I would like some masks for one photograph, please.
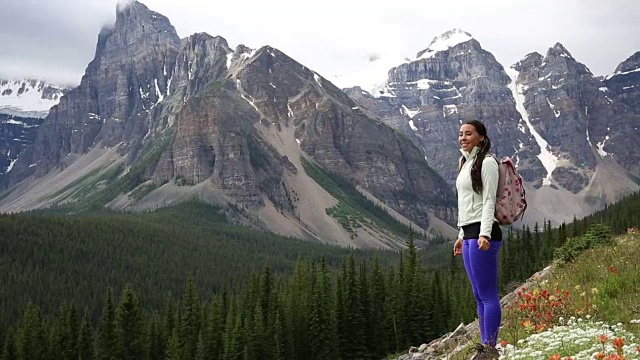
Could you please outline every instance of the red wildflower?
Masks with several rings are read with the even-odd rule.
[[[607,335],[602,334],[598,336],[598,341],[599,339],[600,343],[605,344],[608,340],[608,339]]]

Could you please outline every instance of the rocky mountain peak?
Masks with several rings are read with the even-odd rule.
[[[606,86],[602,88],[606,95],[611,95],[615,94],[617,98],[627,105],[635,114],[640,114],[640,51],[638,51],[617,66],[614,73],[605,77],[604,82]],[[637,131],[637,126],[632,130]]]
[[[417,53],[417,59],[426,58],[430,57],[436,53],[441,51],[445,51],[459,44],[464,43],[468,41],[473,39],[473,36],[469,33],[462,30],[458,28],[455,28],[440,35],[433,38],[433,39],[427,48]]]
[[[540,67],[541,70],[547,74],[544,75],[552,74],[561,78],[567,77],[577,79],[584,77],[591,78],[594,76],[589,69],[583,64],[577,61],[563,45],[558,42],[553,47],[549,48],[544,58]]]
[[[616,74],[632,72],[640,71],[640,51],[638,51],[617,66],[615,70]]]
[[[158,32],[171,32],[175,33],[175,29],[166,16],[151,10],[145,5],[137,1],[133,1],[127,5],[118,5],[116,12],[116,20],[115,27],[125,27],[135,23],[142,25],[151,25],[149,31],[154,30]]]
[[[113,26],[108,26],[103,28],[99,35],[98,45],[96,49],[96,57],[105,52],[128,47],[141,42],[168,42],[178,46],[181,41],[174,27],[167,17],[151,10],[143,4],[137,1],[134,1],[127,4],[118,4],[116,12],[116,20]]]
[[[527,68],[538,67],[542,64],[544,57],[540,53],[536,52],[528,53],[524,58],[510,67],[519,72],[520,72]]]
[[[550,58],[563,57],[571,59],[575,61],[575,60],[568,50],[559,42],[557,42],[554,46],[548,49],[546,56],[546,58]]]

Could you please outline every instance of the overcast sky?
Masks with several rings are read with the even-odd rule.
[[[505,66],[509,66],[531,52],[537,51],[543,54],[557,42],[562,42],[575,58],[586,65],[596,75],[610,74],[618,64],[640,49],[640,0],[452,0],[437,1],[417,0],[388,0],[376,3],[370,0],[324,0],[320,1],[278,0],[213,1],[209,0],[142,0],[147,6],[169,18],[182,38],[199,31],[224,36],[232,47],[242,43],[250,47],[269,45],[276,47],[327,78],[358,71],[371,55],[402,55],[414,57],[417,52],[427,47],[434,37],[454,27],[460,28],[470,33]],[[59,83],[78,84],[86,66],[93,57],[98,33],[103,25],[115,22],[116,0],[0,0],[0,78],[36,77]]]

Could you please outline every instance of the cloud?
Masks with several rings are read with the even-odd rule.
[[[107,1],[51,0],[12,0],[3,2],[0,20],[0,77],[19,77],[30,76],[44,78],[60,83],[78,83],[85,67],[92,58],[99,31],[102,26],[115,20],[115,5]]]
[[[597,75],[611,73],[618,64],[640,49],[640,21],[640,2],[623,0],[598,1],[594,0],[547,0],[514,2],[510,0],[465,0],[438,2],[403,0],[379,3],[362,0],[327,0],[320,2],[307,2],[290,0],[211,2],[199,0],[145,0],[145,5],[169,17],[182,38],[199,31],[222,36],[233,46],[242,43],[254,48],[268,44],[278,48],[328,78],[356,71],[372,56],[413,56],[428,45],[432,38],[454,27],[459,27],[470,33],[505,66],[511,65],[533,50],[543,54],[557,42],[562,42],[577,60],[584,63]],[[10,0],[3,8],[0,19],[0,77],[36,76],[54,81],[77,84],[94,53],[97,36],[101,27],[114,21],[116,6],[123,6],[129,1],[115,0]]]

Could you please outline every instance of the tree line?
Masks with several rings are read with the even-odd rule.
[[[219,242],[219,250],[229,257],[225,265],[232,266],[254,255],[263,256],[263,269],[256,271],[255,262],[234,285],[221,279],[233,275],[220,272],[189,274],[185,285],[184,275],[172,271],[172,267],[185,268],[170,261],[179,247],[195,246],[183,242],[177,247],[164,248],[155,231],[140,243],[151,242],[161,256],[155,261],[148,261],[150,248],[128,249],[111,255],[131,259],[119,266],[131,272],[108,272],[110,256],[94,267],[86,268],[64,267],[65,277],[72,280],[65,289],[66,293],[55,293],[55,284],[42,281],[51,265],[80,262],[88,248],[96,246],[96,240],[70,236],[82,228],[68,225],[69,219],[36,215],[39,224],[52,222],[52,226],[38,226],[11,216],[0,216],[0,232],[11,222],[11,230],[43,236],[65,227],[65,237],[58,240],[51,238],[13,255],[29,266],[10,268],[2,274],[3,317],[17,309],[17,315],[0,323],[0,359],[349,359],[379,359],[429,341],[475,318],[475,304],[460,258],[452,257],[450,243],[429,252],[416,248],[412,234],[408,236],[406,249],[387,258],[387,253],[338,252],[334,254],[303,252],[308,244],[298,249],[295,259],[266,256],[255,247],[263,242],[267,248],[286,241],[282,239],[250,239],[255,233],[226,240],[253,252],[225,252],[225,242]],[[548,221],[542,225],[508,230],[500,257],[500,289],[504,293],[551,261],[555,250],[571,238],[585,235],[592,224],[606,224],[615,234],[640,224],[640,195],[636,193],[586,218],[552,228]],[[148,217],[129,225],[120,217],[113,215],[118,221],[105,228],[91,222],[97,233],[109,233],[111,243],[117,234],[158,226],[163,233],[177,224],[166,227],[159,226],[180,218],[177,213],[159,214],[159,223]],[[20,283],[34,287],[27,296],[14,303],[4,296]],[[83,245],[56,253],[50,242],[69,243],[71,239]],[[82,294],[95,294],[94,298],[73,298],[73,281],[86,287]],[[433,254],[448,254],[446,264],[429,268]],[[213,252],[191,259],[192,263],[218,261]],[[14,249],[3,240],[0,254],[8,259]],[[179,210],[190,218],[199,216],[194,206]],[[282,271],[285,262],[291,262],[291,271]],[[212,227],[198,222],[202,228],[211,231]],[[92,220],[90,215],[73,221]],[[47,263],[45,254],[53,258],[51,264]],[[202,253],[201,243],[194,248]],[[198,237],[197,231],[187,235]],[[36,256],[44,248],[47,253]],[[21,271],[31,275],[23,278]],[[128,284],[113,287],[123,281]],[[146,262],[145,267],[134,267]],[[17,281],[6,282],[7,277]],[[28,272],[30,268],[42,270]]]

